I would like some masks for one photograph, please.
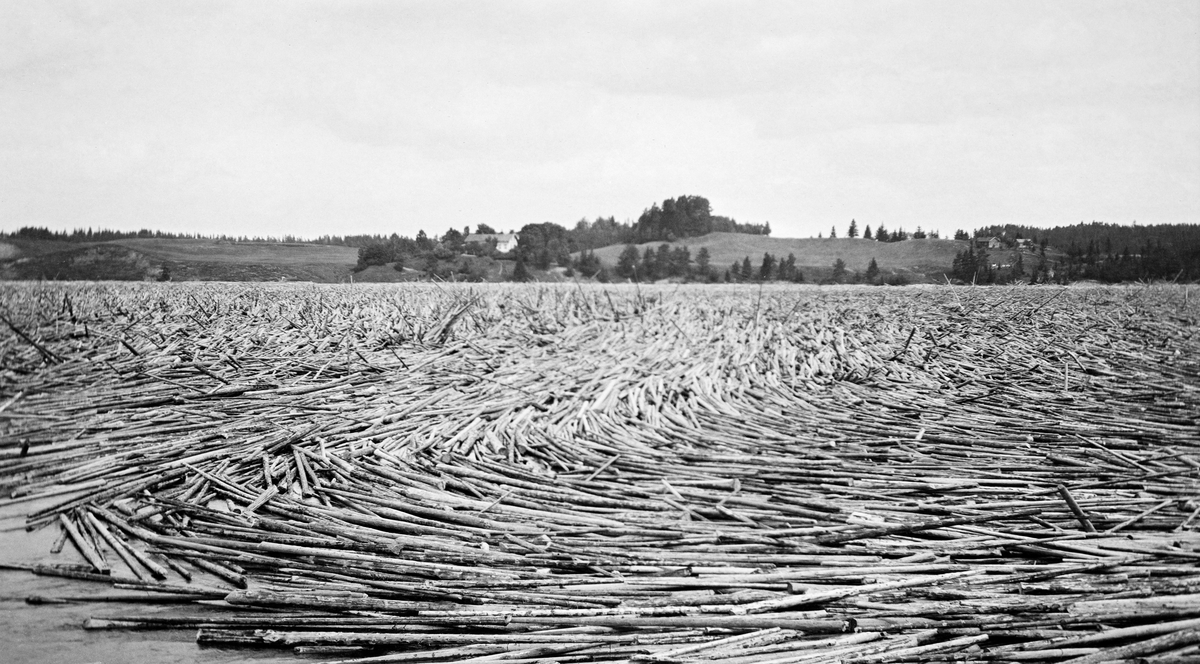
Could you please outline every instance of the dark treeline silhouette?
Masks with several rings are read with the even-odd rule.
[[[642,282],[649,282],[661,279],[672,278],[691,281],[714,282],[719,280],[719,275],[711,264],[708,248],[701,248],[693,258],[690,248],[686,246],[673,246],[663,242],[656,250],[648,247],[640,254],[636,245],[628,244],[618,258],[614,271],[618,279]]]
[[[556,266],[572,268],[579,261],[572,261],[571,254],[578,251],[578,243],[571,238],[569,230],[557,224],[546,222],[526,225],[518,231],[517,247],[513,250],[501,251],[495,238],[467,241],[472,235],[469,227],[460,229],[451,228],[439,236],[429,236],[422,230],[413,238],[395,235],[384,238],[370,237],[352,239],[359,250],[356,272],[372,266],[391,264],[399,271],[409,268],[423,272],[430,277],[475,281],[485,279],[483,267],[490,260],[514,261],[513,271],[506,276],[517,281],[533,278],[530,269],[548,270]],[[476,227],[476,235],[495,235],[489,225],[481,224]],[[587,264],[580,266],[585,270],[590,269]]]
[[[195,233],[178,233],[147,229],[142,229],[135,231],[123,231],[111,229],[76,229],[69,231],[53,231],[43,227],[26,226],[10,233],[0,233],[0,237],[17,239],[81,243],[139,239],[202,240],[213,241],[335,245],[356,247],[380,240],[386,240],[387,236],[369,235],[345,236],[323,236],[316,238],[304,238],[290,235],[278,236],[233,236],[224,234],[210,235]]]
[[[627,245],[619,257],[613,273],[620,279],[641,282],[651,282],[662,279],[716,283],[779,281],[804,282],[804,275],[796,266],[796,259],[793,253],[781,260],[769,253],[764,253],[760,263],[754,264],[748,255],[741,261],[735,261],[729,268],[722,270],[712,264],[709,250],[702,246],[693,257],[688,246],[673,246],[664,242],[655,249],[648,247],[641,253],[635,245]]]
[[[661,241],[670,242],[681,238],[702,236],[714,232],[734,232],[758,235],[770,235],[770,222],[762,224],[741,224],[730,218],[711,214],[710,202],[702,196],[681,196],[675,199],[664,200],[661,206],[655,204],[643,212],[632,229],[632,237],[629,243],[641,243]]]
[[[1156,242],[1163,244],[1200,244],[1200,224],[1162,224],[1146,225],[1142,224],[1126,225],[1094,222],[1048,228],[1041,228],[1012,224],[986,226],[975,230],[974,237],[995,236],[1010,242],[1023,238],[1039,243],[1044,238],[1049,246],[1065,249],[1071,245],[1085,246],[1092,242],[1102,246],[1110,253],[1120,253],[1123,247],[1133,247]]]
[[[575,251],[598,248],[619,244],[639,244],[653,242],[672,242],[683,238],[703,236],[713,232],[727,232],[760,235],[770,235],[771,231],[769,222],[761,224],[741,223],[731,218],[712,214],[710,202],[702,196],[680,196],[674,199],[667,199],[644,210],[635,223],[621,223],[611,217],[605,218],[601,217],[590,222],[585,219],[580,220],[568,234],[568,239],[574,243]]]
[[[1200,225],[1189,224],[1137,225],[1129,226],[1096,222],[1081,224],[1044,229],[1011,224],[985,227],[975,231],[975,239],[994,238],[1000,246],[983,250],[975,246],[957,258],[954,277],[978,283],[995,283],[1028,278],[1030,282],[1067,282],[1088,279],[1111,283],[1138,280],[1171,280],[1192,281],[1200,279]]]
[[[1031,274],[1027,274],[1025,264],[1025,254],[1020,248],[1008,249],[990,249],[984,244],[977,245],[972,241],[965,250],[956,254],[949,276],[964,283],[983,284],[1002,284],[1015,282],[1028,278],[1031,283],[1042,283],[1051,281],[1055,273],[1043,247],[1038,247],[1036,255],[1037,259]]]
[[[731,282],[754,282],[781,281],[799,283],[804,282],[805,278],[803,272],[796,267],[796,258],[793,253],[789,253],[787,258],[780,259],[766,251],[756,269],[748,255],[739,262],[735,261],[726,272],[725,280]]]
[[[889,231],[881,221],[873,230],[869,224],[864,226],[862,233],[862,239],[883,242],[899,242],[911,239],[940,239],[937,231],[926,232],[919,226],[911,234],[902,227]],[[846,232],[846,237],[855,238],[859,236],[858,226],[856,220],[852,218]],[[837,239],[836,226],[831,228],[830,239]]]
[[[637,222],[619,222],[613,217],[598,217],[593,221],[582,219],[569,229],[551,222],[526,225],[519,234],[532,226],[561,228],[561,238],[570,243],[572,252],[619,244],[666,241],[718,232],[732,232],[761,235],[770,235],[770,224],[740,223],[728,217],[711,214],[710,202],[705,197],[688,195],[664,200],[661,205],[656,203],[642,213]],[[46,228],[27,226],[6,235],[18,239],[78,242],[96,242],[142,238],[187,239],[241,242],[280,242],[362,247],[372,244],[393,242],[398,236],[394,234],[325,235],[315,238],[261,236],[208,235],[196,233],[176,233],[145,229],[130,231],[106,229],[77,229],[70,231],[52,231]],[[494,234],[498,232],[486,223],[477,225],[476,234]]]

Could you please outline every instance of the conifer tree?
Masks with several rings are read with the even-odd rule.
[[[846,276],[846,268],[845,263],[841,258],[837,258],[833,266],[833,281],[840,283],[844,281]]]
[[[871,283],[874,283],[879,276],[879,269],[875,258],[872,257],[864,275],[866,280]]]
[[[620,255],[616,267],[616,272],[619,277],[625,279],[637,279],[638,260],[639,256],[636,246],[631,244],[626,246]]]
[[[759,277],[761,281],[766,281],[770,279],[774,270],[775,260],[769,253],[764,253],[759,273]]]
[[[696,270],[702,279],[707,279],[710,273],[710,254],[707,247],[701,247],[696,256],[695,260]]]
[[[640,271],[640,280],[648,281],[652,281],[657,278],[658,271],[658,267],[656,263],[656,254],[651,248],[647,247],[644,252],[642,259]]]
[[[529,281],[530,276],[524,261],[522,257],[518,256],[512,276],[512,280],[518,282]]]

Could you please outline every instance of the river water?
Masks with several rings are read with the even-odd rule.
[[[140,603],[82,602],[30,605],[24,599],[32,594],[46,597],[81,596],[116,592],[106,584],[35,575],[28,571],[0,569],[0,664],[179,664],[197,662],[211,664],[246,662],[312,663],[318,659],[297,657],[287,650],[230,649],[198,646],[195,642],[195,630],[111,631],[84,630],[81,625],[88,617],[144,615],[163,612],[196,614],[195,606],[154,606]],[[58,555],[49,553],[59,528],[49,527],[33,533],[23,531],[24,515],[47,503],[21,503],[0,507],[0,565],[44,563],[84,563],[83,558],[69,542]],[[119,560],[110,560],[115,571],[120,571]]]

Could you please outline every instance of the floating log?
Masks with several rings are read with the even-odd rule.
[[[722,660],[728,664],[914,661],[1044,661],[1188,657],[1200,609],[1200,311],[1174,287],[1067,289],[872,289],[765,286],[750,298],[742,287],[434,285],[350,286],[0,283],[8,325],[0,326],[0,479],[11,510],[29,505],[28,529],[56,524],[88,564],[27,565],[35,571],[107,586],[95,595],[63,593],[33,601],[173,604],[179,614],[95,615],[88,630],[194,628],[200,643],[279,648],[374,662],[497,658],[520,662]]]

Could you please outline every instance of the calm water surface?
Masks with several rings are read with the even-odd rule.
[[[139,603],[87,602],[31,606],[24,601],[30,595],[53,596],[85,596],[91,593],[114,592],[110,585],[35,575],[27,571],[0,570],[0,664],[176,664],[196,662],[215,664],[246,662],[315,663],[321,658],[297,658],[289,650],[223,649],[195,645],[195,630],[111,631],[89,631],[81,628],[88,617],[147,615],[164,612],[197,613],[195,605],[155,607]],[[69,542],[60,554],[52,555],[50,549],[58,534],[58,528],[48,527],[31,534],[23,530],[24,515],[47,503],[21,503],[0,508],[0,564],[85,563],[82,557]],[[116,569],[119,561],[111,561]]]

